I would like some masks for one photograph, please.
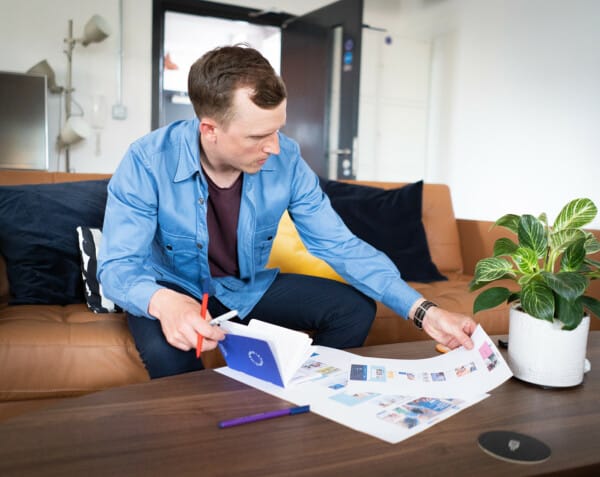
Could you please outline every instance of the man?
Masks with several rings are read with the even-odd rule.
[[[374,299],[380,300],[404,317],[415,318],[434,339],[452,348],[462,344],[472,347],[469,336],[477,326],[471,318],[437,308],[404,282],[395,266],[387,257],[353,235],[334,212],[315,175],[302,158],[297,144],[279,132],[286,120],[286,92],[284,84],[260,53],[250,48],[236,46],[218,48],[207,53],[191,67],[188,81],[189,93],[197,119],[175,123],[151,133],[132,144],[110,182],[98,272],[105,294],[127,311],[128,324],[142,358],[152,378],[203,368],[194,352],[198,335],[203,335],[202,350],[212,349],[225,337],[221,330],[208,324],[211,317],[235,308],[243,320],[254,318],[295,329],[315,331],[314,343],[339,348],[362,346],[375,315]],[[281,273],[265,267],[281,215],[287,209],[309,251],[328,262],[350,285],[315,277]],[[209,292],[207,321],[201,319],[199,299]]]

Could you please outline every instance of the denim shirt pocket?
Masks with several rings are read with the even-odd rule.
[[[200,262],[201,258],[200,253],[204,245],[202,244],[197,244],[195,237],[188,237],[172,234],[161,228],[160,235],[160,242],[159,244],[163,258],[163,263],[176,275],[193,282],[197,282],[200,278],[201,267]]]

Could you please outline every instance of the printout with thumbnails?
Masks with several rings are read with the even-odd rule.
[[[411,360],[364,357],[344,351],[321,346],[313,346],[311,355],[300,367],[284,388],[227,367],[216,369],[222,374],[297,405],[310,405],[311,411],[353,429],[391,443],[397,443],[427,429],[488,397],[490,392],[512,376],[512,372],[493,342],[479,325],[471,337],[475,346],[471,350],[461,347],[444,354],[425,359]]]

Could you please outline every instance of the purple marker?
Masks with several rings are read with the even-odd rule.
[[[264,420],[284,416],[305,413],[310,411],[310,406],[308,405],[296,407],[265,412],[257,414],[245,416],[229,420],[222,421],[218,423],[219,428],[226,428],[240,425]]]

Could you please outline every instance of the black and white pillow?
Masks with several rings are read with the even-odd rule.
[[[102,286],[98,281],[96,276],[97,270],[97,255],[102,237],[101,229],[82,226],[78,226],[77,230],[79,246],[80,251],[85,295],[87,306],[96,313],[107,313],[120,312],[121,310],[117,305],[102,294]]]

